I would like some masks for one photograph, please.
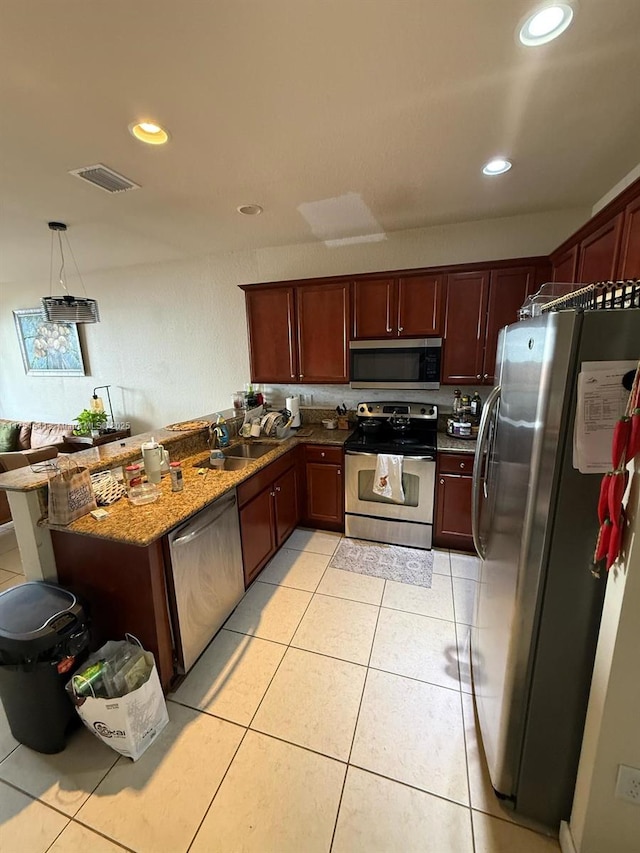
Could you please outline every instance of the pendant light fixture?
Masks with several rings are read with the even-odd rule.
[[[95,323],[100,320],[97,301],[87,298],[85,287],[66,233],[67,229],[66,224],[59,222],[49,222],[48,226],[51,231],[50,282],[50,295],[41,299],[45,316],[48,321],[72,323]],[[76,297],[69,294],[66,281],[65,260],[63,248],[62,235],[64,235],[68,254],[71,256],[80,282],[85,293],[84,297]],[[58,276],[59,282],[64,291],[62,296],[53,296],[53,264],[55,235],[57,235],[60,258],[60,266]]]

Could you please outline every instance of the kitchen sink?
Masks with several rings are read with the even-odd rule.
[[[227,459],[233,458],[253,460],[261,457],[273,449],[275,445],[267,443],[256,442],[252,443],[240,444],[223,449],[222,452]]]
[[[229,457],[225,458],[222,468],[218,465],[214,466],[210,464],[209,458],[206,457],[199,462],[194,463],[193,467],[214,470],[224,470],[231,471],[243,469],[249,465],[252,460],[248,458]]]

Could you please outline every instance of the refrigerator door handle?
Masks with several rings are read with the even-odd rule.
[[[483,466],[485,454],[488,450],[486,446],[490,431],[491,422],[495,408],[500,398],[501,386],[494,387],[483,409],[479,431],[473,469],[472,490],[472,532],[474,546],[479,556],[484,559],[485,555],[484,548],[481,541],[479,527],[480,505],[480,497],[479,492],[481,482],[484,486]]]

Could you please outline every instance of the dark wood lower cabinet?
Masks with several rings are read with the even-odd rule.
[[[471,522],[472,476],[473,454],[438,454],[438,473],[436,481],[436,504],[434,542],[435,546],[468,551],[474,551]]]
[[[305,480],[306,504],[304,521],[307,525],[323,529],[339,531],[344,530],[344,457],[342,448],[319,445],[306,445],[305,450]]]
[[[167,692],[174,675],[173,649],[165,580],[165,559],[161,540],[144,547],[60,531],[52,530],[51,535],[60,585],[77,594],[87,605],[91,621],[92,644],[96,649],[109,639],[123,638],[126,632],[134,634],[146,649],[154,654],[162,687]]]
[[[286,454],[239,486],[237,489],[245,582],[245,588],[254,580],[269,560],[283,544],[300,520],[297,466],[297,449]]]
[[[239,511],[243,558],[245,585],[247,587],[275,552],[274,511],[272,492],[272,487],[268,486]]]

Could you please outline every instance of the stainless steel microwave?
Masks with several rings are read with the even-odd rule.
[[[440,388],[440,375],[442,338],[426,338],[424,339],[400,339],[350,342],[350,386],[356,389],[383,389],[431,390]]]

